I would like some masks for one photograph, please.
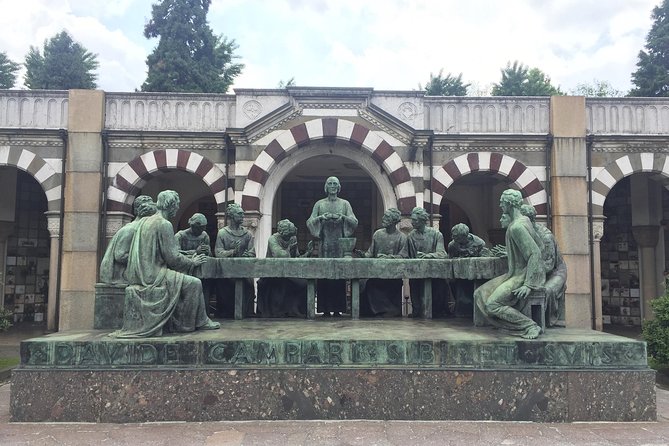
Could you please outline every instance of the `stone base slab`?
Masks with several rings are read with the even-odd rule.
[[[549,329],[536,341],[512,337],[494,329],[471,327],[471,322],[459,320],[357,320],[331,318],[316,320],[266,320],[222,321],[222,329],[143,339],[116,339],[110,331],[62,332],[21,342],[21,365],[12,372],[11,411],[13,421],[121,422],[314,419],[496,420],[557,421],[641,421],[656,420],[655,372],[647,367],[645,343],[590,330]]]
[[[656,419],[654,371],[530,371],[335,369],[273,369],[95,370],[37,370],[15,369],[11,392],[12,422],[110,422],[114,423],[176,421],[343,419],[418,420],[483,420],[553,422],[589,421],[650,421]]]

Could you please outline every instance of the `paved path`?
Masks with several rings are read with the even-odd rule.
[[[273,421],[185,423],[181,422],[130,424],[42,423],[9,423],[9,402],[10,384],[0,384],[0,445],[171,445],[240,445],[304,446],[329,445],[394,445],[403,446],[426,445],[523,445],[540,446],[565,445],[669,445],[669,391],[657,389],[658,422],[630,423],[587,423],[551,424],[520,422],[472,422],[450,421],[439,422],[377,421]]]

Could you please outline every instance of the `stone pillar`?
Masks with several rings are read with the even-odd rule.
[[[66,180],[64,201],[63,244],[61,275],[59,330],[86,329],[93,329],[94,287],[97,278],[98,262],[98,244],[100,217],[102,174],[102,144],[101,133],[104,123],[104,92],[95,90],[70,90],[68,108],[68,149],[65,173]]]
[[[641,303],[642,318],[647,319],[653,319],[654,315],[650,303],[651,300],[659,296],[657,292],[659,282],[657,272],[656,274],[655,249],[659,240],[660,225],[641,225],[632,227],[632,232],[635,240],[639,247],[639,260]]]
[[[57,318],[58,296],[58,273],[60,266],[60,254],[59,250],[60,232],[60,213],[55,211],[46,212],[47,222],[47,226],[50,236],[50,249],[49,272],[48,294],[46,319],[48,331],[55,331],[58,329]]]
[[[639,276],[641,299],[641,314],[643,319],[650,319],[654,317],[650,304],[651,300],[663,295],[664,251],[664,238],[660,231],[660,226],[663,218],[662,199],[662,193],[663,187],[661,183],[646,176],[634,174],[630,177],[631,193],[632,233],[638,245],[639,257]]]
[[[593,217],[592,225],[593,229],[593,251],[594,273],[593,277],[594,281],[595,301],[594,315],[595,323],[595,329],[601,331],[603,330],[603,313],[602,292],[600,243],[604,233],[604,216]]]
[[[6,258],[7,240],[14,231],[15,223],[7,221],[0,221],[0,305],[4,303],[4,293],[6,266]]]
[[[553,139],[551,154],[551,163],[552,229],[560,248],[568,268],[567,289],[565,299],[565,319],[567,327],[591,328],[593,315],[591,291],[588,209],[588,195],[587,174],[585,97],[552,96],[550,102],[550,129]]]
[[[441,214],[432,214],[432,228],[433,228],[438,231],[439,231],[440,227],[440,222],[442,217]]]

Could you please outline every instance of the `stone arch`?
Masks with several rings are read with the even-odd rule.
[[[592,208],[594,216],[603,215],[603,209],[604,203],[608,194],[618,181],[635,173],[657,173],[669,178],[669,155],[658,153],[650,153],[644,152],[625,155],[608,164],[604,169],[600,171],[592,181]]]
[[[219,212],[225,209],[225,196],[226,180],[224,172],[210,160],[197,153],[185,150],[175,149],[165,149],[152,151],[137,157],[122,167],[114,178],[112,183],[108,188],[107,210],[132,213],[132,203],[138,192],[151,179],[153,172],[172,169],[190,172],[201,178],[210,189],[215,199]]]
[[[539,216],[545,216],[548,212],[546,191],[537,176],[526,166],[521,162],[509,156],[491,152],[472,152],[457,157],[435,170],[430,190],[426,191],[425,206],[433,213],[439,213],[439,206],[446,191],[458,178],[471,173],[481,171],[487,171],[499,174],[511,180],[521,193],[528,203],[534,206]]]
[[[62,175],[56,172],[54,168],[38,155],[26,149],[16,147],[4,146],[0,146],[0,166],[11,166],[22,170],[30,174],[41,186],[47,198],[47,208],[49,212],[60,212],[62,179]]]
[[[416,204],[416,195],[409,171],[400,157],[393,148],[382,136],[366,127],[348,120],[336,118],[324,118],[311,120],[280,132],[278,136],[268,144],[256,159],[250,170],[245,183],[242,195],[242,207],[247,211],[260,212],[263,190],[271,174],[292,149],[308,145],[311,141],[333,139],[350,143],[352,146],[364,149],[370,154],[372,159],[385,171],[392,186],[397,200],[397,207],[407,215]]]

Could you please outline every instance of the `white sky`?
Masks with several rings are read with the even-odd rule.
[[[300,0],[213,0],[208,17],[214,32],[235,39],[239,46],[237,53],[246,67],[233,86],[248,88],[277,88],[279,81],[294,77],[299,86],[372,87],[378,90],[414,90],[427,82],[430,72],[463,73],[463,79],[482,91],[500,79],[500,70],[509,61],[517,60],[548,73],[553,83],[567,92],[578,84],[596,79],[609,81],[615,88],[626,91],[631,88],[630,78],[650,27],[652,9],[660,0]],[[44,40],[65,29],[90,51],[99,55],[98,87],[107,91],[133,91],[140,87],[146,76],[146,58],[158,41],[143,38],[143,26],[150,16],[152,0],[0,0],[0,49],[16,62],[22,63],[31,45],[41,47]],[[23,72],[15,88],[22,88]]]

